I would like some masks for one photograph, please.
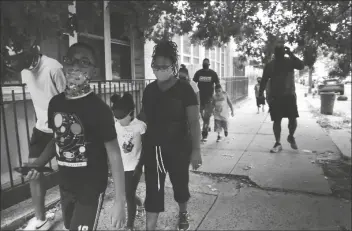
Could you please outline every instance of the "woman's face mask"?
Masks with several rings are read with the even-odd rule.
[[[162,70],[163,69],[159,70],[153,69],[153,72],[156,77],[159,81],[165,81],[170,79],[170,78],[173,74],[172,68],[170,66],[169,68]]]

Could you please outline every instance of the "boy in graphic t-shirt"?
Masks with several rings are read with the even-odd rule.
[[[141,174],[142,162],[140,161],[142,149],[142,137],[146,131],[146,124],[142,121],[134,117],[134,113],[135,107],[132,95],[128,93],[124,93],[123,98],[118,95],[113,95],[111,98],[111,102],[113,103],[112,108],[115,118],[115,126],[119,143],[124,167],[125,173],[125,185],[127,208],[128,212],[126,230],[133,230],[135,217],[136,217],[137,209],[142,213],[144,212],[143,203],[141,199],[136,194],[137,187],[140,180]]]
[[[59,168],[59,182],[61,198],[61,204],[65,229],[74,230],[96,230],[108,179],[108,158],[110,163],[113,180],[115,187],[115,200],[110,219],[114,228],[120,228],[124,226],[125,210],[125,197],[123,165],[117,139],[113,114],[111,110],[90,88],[89,81],[96,70],[97,62],[94,50],[88,45],[84,43],[76,43],[70,47],[64,59],[64,72],[68,83],[65,92],[53,97],[49,104],[48,113],[48,125],[54,132],[56,148],[56,156]],[[51,157],[41,156],[38,161],[33,164],[41,166]]]
[[[215,94],[213,97],[214,119],[214,131],[218,133],[217,142],[221,141],[222,138],[220,134],[223,128],[225,137],[229,136],[228,135],[228,129],[229,107],[231,110],[231,115],[234,116],[234,112],[233,109],[232,104],[226,92],[222,90],[222,88],[220,84],[219,84],[215,86]]]

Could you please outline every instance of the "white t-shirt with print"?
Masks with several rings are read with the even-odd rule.
[[[52,97],[64,91],[66,87],[66,80],[62,69],[62,65],[56,60],[46,56],[42,55],[38,64],[33,70],[29,70],[25,69],[21,72],[22,83],[25,83],[31,96],[37,118],[36,127],[40,131],[48,133],[53,133],[52,129],[48,129],[48,109],[49,103]]]
[[[142,147],[142,141],[141,137],[146,131],[146,124],[142,121],[135,118],[128,126],[123,126],[115,119],[115,126],[117,134],[117,137],[119,144],[124,167],[124,171],[131,171],[135,170],[137,164],[140,158]]]

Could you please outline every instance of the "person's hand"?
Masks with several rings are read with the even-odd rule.
[[[125,211],[125,205],[124,200],[118,199],[120,200],[115,199],[114,205],[111,207],[109,212],[110,216],[110,220],[111,224],[114,229],[121,229],[124,227],[126,218]]]
[[[289,50],[291,49],[287,47],[284,48],[285,54],[291,55],[289,54],[291,54],[293,53]]]
[[[192,151],[191,158],[191,162],[193,170],[197,170],[202,164],[202,159],[200,151],[200,149],[195,149]]]
[[[30,181],[39,179],[40,175],[41,175],[37,170],[33,169],[31,169],[25,177],[26,180]],[[27,164],[23,164],[23,166],[28,167],[38,167],[30,163],[25,163]]]

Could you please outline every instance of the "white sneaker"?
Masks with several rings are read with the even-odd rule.
[[[30,220],[29,221],[27,225],[23,230],[49,230],[53,224],[53,221],[54,217],[50,214],[47,213],[46,215],[46,219],[43,221],[39,220],[35,217]]]

